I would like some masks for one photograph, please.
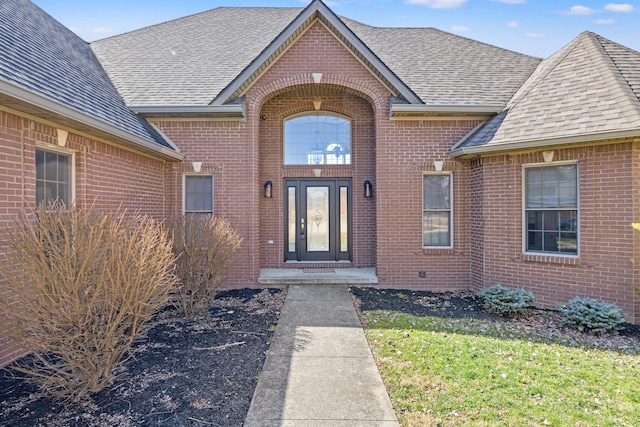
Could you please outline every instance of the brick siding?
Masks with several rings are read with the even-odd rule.
[[[486,157],[474,167],[476,175],[482,174],[482,193],[473,193],[473,199],[481,208],[483,215],[472,217],[473,227],[483,231],[474,234],[474,255],[472,288],[477,289],[497,283],[512,287],[522,287],[534,293],[537,306],[552,308],[576,296],[590,297],[616,303],[624,310],[629,321],[639,321],[638,301],[634,294],[638,248],[637,239],[630,226],[639,213],[634,211],[637,198],[637,184],[637,144],[629,143],[554,150],[554,161],[577,161],[579,186],[579,257],[561,257],[546,255],[523,255],[522,165],[543,163],[542,151],[537,152]]]
[[[165,216],[164,162],[134,153],[100,141],[90,139],[70,132],[65,147],[75,153],[75,194],[77,207],[92,206],[99,211],[115,210],[122,207],[132,212],[139,211],[159,219]],[[54,127],[0,109],[0,267],[4,273],[11,267],[6,265],[7,233],[11,223],[22,210],[35,207],[35,154],[36,144],[48,144],[54,150],[57,145],[57,133]],[[11,344],[0,326],[0,367],[24,353],[24,351]],[[5,279],[0,276],[0,288]],[[0,297],[11,298],[7,294]]]

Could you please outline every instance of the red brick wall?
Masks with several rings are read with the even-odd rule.
[[[157,124],[162,131],[180,148],[185,157],[183,162],[168,165],[166,177],[168,215],[181,215],[183,207],[183,174],[195,173],[191,162],[202,162],[200,173],[213,175],[214,199],[214,215],[227,220],[243,237],[242,246],[234,258],[232,269],[225,282],[225,287],[236,287],[257,286],[257,276],[259,261],[257,229],[258,201],[261,194],[257,172],[257,144],[253,139],[251,124],[244,122],[226,122],[206,121],[164,121]]]
[[[69,132],[66,148],[75,152],[75,190],[76,202],[79,207],[92,205],[99,210],[114,210],[121,206],[132,211],[139,210],[143,213],[160,218],[164,216],[163,202],[165,197],[164,191],[164,162],[124,150],[108,144]],[[11,113],[0,110],[0,268],[6,272],[7,228],[21,210],[35,205],[35,149],[37,143],[49,144],[55,148],[57,141],[57,133],[54,127]],[[0,367],[24,353],[9,342],[6,334],[0,330]],[[0,276],[0,287],[5,280]]]
[[[383,123],[384,137],[378,142],[377,153],[378,185],[377,191],[378,203],[378,277],[381,284],[387,286],[435,290],[459,289],[467,287],[470,279],[470,240],[469,165],[465,162],[457,162],[449,159],[448,152],[451,146],[478,124],[474,121],[395,121]],[[442,172],[453,172],[454,219],[453,249],[422,249],[422,185],[424,172],[435,172],[434,160],[444,160]],[[424,278],[418,277],[421,270],[426,274]]]
[[[352,127],[352,165],[327,165],[319,167],[322,171],[322,177],[343,177],[352,178],[352,205],[353,253],[352,264],[337,266],[360,267],[375,267],[375,229],[376,219],[374,199],[363,198],[363,184],[367,179],[375,183],[375,138],[373,122],[373,112],[369,103],[357,96],[343,93],[337,89],[326,88],[322,85],[302,85],[295,93],[287,93],[272,99],[262,108],[261,114],[266,117],[260,127],[260,167],[261,183],[270,180],[274,183],[273,197],[268,199],[260,198],[260,234],[261,268],[285,268],[284,257],[284,179],[288,177],[313,177],[313,166],[283,166],[283,124],[285,118],[297,113],[313,111],[312,99],[322,93],[322,111],[339,113],[350,118]],[[296,267],[296,263],[288,265]],[[336,94],[330,95],[334,90]]]
[[[482,197],[473,198],[482,204],[483,217],[474,219],[474,226],[484,225],[484,239],[480,242],[474,242],[474,246],[485,252],[474,261],[474,269],[482,270],[485,274],[474,274],[472,285],[474,289],[499,283],[511,287],[522,287],[534,293],[537,306],[554,308],[576,296],[596,298],[616,303],[627,313],[628,321],[638,321],[639,317],[634,307],[634,259],[638,253],[636,239],[629,225],[638,217],[633,204],[638,189],[634,190],[634,177],[638,172],[633,160],[638,154],[630,144],[604,145],[571,149],[555,150],[554,161],[577,161],[579,166],[579,257],[575,258],[523,254],[522,189],[522,164],[543,163],[542,152],[495,156],[482,159],[481,173],[483,177]],[[474,239],[483,236],[476,232]]]
[[[313,99],[322,100],[321,110],[339,113],[353,119],[353,164],[349,166],[326,166],[322,168],[322,177],[353,177],[353,222],[354,230],[353,267],[377,267],[380,283],[384,286],[448,289],[467,287],[470,279],[469,222],[470,206],[468,201],[469,169],[465,162],[445,161],[444,171],[454,171],[455,222],[454,248],[449,250],[422,250],[422,173],[434,170],[433,160],[447,160],[450,147],[476,125],[477,121],[392,121],[389,117],[389,90],[375,77],[321,24],[316,23],[255,81],[245,94],[247,119],[244,123],[205,121],[159,122],[159,126],[181,149],[186,156],[184,165],[175,165],[169,176],[167,185],[177,196],[169,203],[179,212],[182,203],[181,186],[182,173],[191,171],[190,161],[203,162],[203,171],[214,172],[215,215],[226,217],[239,229],[245,240],[227,282],[228,286],[254,286],[260,268],[293,266],[284,262],[284,245],[283,178],[288,177],[311,177],[313,168],[305,166],[282,166],[283,121],[290,115],[314,111]],[[267,179],[274,183],[273,199],[262,199],[262,186]],[[370,180],[374,186],[374,198],[362,198],[363,180]],[[312,73],[322,73],[321,84],[314,83]],[[426,271],[426,278],[418,278],[418,271]]]
[[[260,267],[284,267],[283,200],[283,178],[312,176],[311,167],[283,167],[282,136],[284,119],[290,115],[313,110],[313,98],[322,98],[322,110],[340,113],[353,119],[353,165],[323,167],[323,177],[352,177],[354,192],[353,206],[354,232],[353,267],[375,266],[375,199],[363,199],[360,190],[365,179],[375,182],[375,115],[382,115],[388,120],[388,91],[322,25],[316,23],[263,74],[255,81],[246,94],[246,122],[203,121],[159,121],[158,126],[180,147],[186,162],[168,171],[167,186],[173,197],[168,201],[174,213],[182,209],[182,175],[192,171],[191,162],[202,162],[202,171],[214,174],[214,214],[228,219],[240,232],[244,240],[225,285],[231,287],[256,286]],[[274,182],[273,199],[262,198],[263,183],[268,180]],[[312,73],[323,73],[321,84],[313,84]]]

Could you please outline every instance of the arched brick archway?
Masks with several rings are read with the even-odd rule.
[[[258,166],[260,182],[272,181],[273,185],[273,198],[261,198],[259,211],[260,249],[260,268],[272,268],[295,267],[295,263],[285,263],[285,199],[285,180],[297,179],[334,181],[346,180],[350,183],[351,233],[350,237],[352,249],[349,262],[336,263],[324,260],[313,265],[320,267],[375,267],[375,203],[373,199],[364,199],[361,188],[365,179],[375,183],[376,167],[376,114],[385,108],[383,99],[367,87],[368,94],[350,87],[336,84],[337,79],[323,78],[322,83],[314,83],[310,76],[302,76],[297,79],[275,82],[254,94],[252,106],[248,106],[247,116],[255,118],[256,132],[258,143]],[[283,124],[285,119],[295,114],[313,113],[318,111],[325,113],[335,113],[350,119],[352,128],[352,163],[348,165],[324,165],[318,168],[307,165],[283,165]]]

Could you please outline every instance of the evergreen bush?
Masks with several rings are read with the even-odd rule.
[[[620,330],[624,328],[620,325],[625,321],[624,312],[615,304],[588,298],[576,297],[560,308],[566,324],[581,331],[597,334],[611,333],[615,335]]]
[[[496,284],[490,287],[482,289],[477,295],[482,299],[486,308],[490,311],[504,315],[513,315],[523,313],[527,307],[533,304],[534,298],[533,294],[523,289],[512,289],[505,287],[500,284]]]

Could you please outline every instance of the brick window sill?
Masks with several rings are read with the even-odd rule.
[[[459,253],[453,248],[440,249],[438,248],[423,248],[422,250],[422,254],[424,255],[435,256],[447,256],[456,255]]]
[[[577,257],[571,257],[557,256],[546,254],[521,254],[521,260],[525,262],[542,263],[549,264],[570,265],[577,266],[581,265],[581,260]]]

